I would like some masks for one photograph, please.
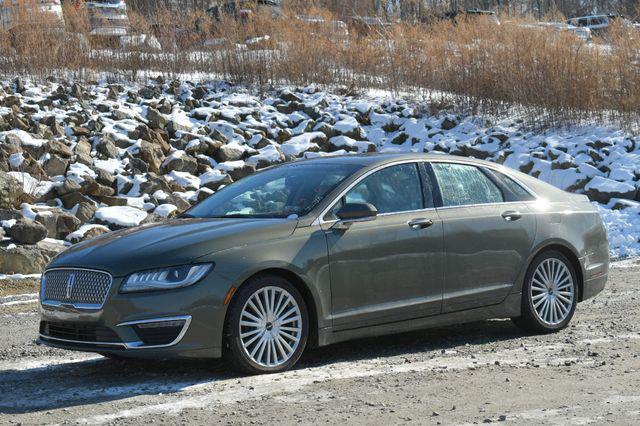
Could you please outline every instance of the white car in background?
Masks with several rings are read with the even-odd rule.
[[[136,32],[132,30],[127,11],[127,6],[124,0],[93,0],[84,2],[89,19],[90,29],[90,35],[94,44],[112,46],[118,46],[126,48],[138,48],[142,47],[154,50],[160,50],[161,46],[157,39],[153,36]]]
[[[557,31],[567,31],[572,33],[580,39],[586,42],[590,42],[592,39],[592,32],[590,28],[586,27],[579,27],[572,25],[564,23],[558,22],[540,22],[536,24],[541,27],[546,28],[553,29]]]
[[[537,23],[521,24],[516,24],[516,27],[528,30],[543,31],[553,31],[557,33],[568,32],[574,35],[579,39],[585,42],[592,42],[592,34],[590,28],[577,27],[567,24],[559,22],[535,22]]]
[[[604,14],[600,15],[594,15],[572,18],[567,21],[567,24],[578,27],[587,28],[596,34],[606,32],[613,23],[619,21],[625,26],[634,27],[633,23],[621,16],[613,14]]]
[[[127,7],[124,0],[94,0],[85,2],[91,28],[90,36],[98,37],[117,38],[128,35],[130,31],[130,25],[127,13]]]

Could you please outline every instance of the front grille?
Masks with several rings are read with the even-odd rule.
[[[43,304],[69,304],[81,307],[92,308],[96,309],[102,307],[112,283],[112,278],[110,274],[96,271],[69,269],[53,270],[46,272],[44,277]]]
[[[40,332],[43,336],[48,337],[74,341],[87,342],[120,343],[121,341],[116,333],[112,330],[106,327],[89,324],[60,322],[41,321],[40,326]]]

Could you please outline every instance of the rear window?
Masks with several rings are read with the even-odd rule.
[[[513,179],[502,173],[492,170],[491,172],[506,188],[511,194],[512,200],[508,201],[531,201],[536,198],[527,190]]]

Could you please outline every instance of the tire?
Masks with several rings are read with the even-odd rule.
[[[251,279],[241,286],[232,300],[225,320],[223,356],[238,370],[244,373],[254,374],[275,373],[287,370],[294,366],[304,351],[309,333],[308,311],[303,298],[297,289],[286,279],[273,275],[263,275]]]
[[[579,296],[579,289],[577,275],[569,259],[563,254],[557,251],[546,251],[536,256],[527,270],[523,287],[522,298],[521,316],[517,318],[512,318],[515,324],[527,332],[536,333],[551,333],[564,329],[570,322],[575,312]]]

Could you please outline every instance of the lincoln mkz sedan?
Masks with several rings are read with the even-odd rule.
[[[296,364],[306,347],[317,347],[352,339],[494,318],[509,318],[528,332],[546,333],[564,329],[571,319],[578,304],[603,290],[609,271],[608,237],[596,209],[584,195],[569,194],[529,176],[493,163],[443,155],[407,154],[380,154],[321,158],[285,164],[250,175],[222,189],[174,220],[118,231],[75,245],[51,262],[42,277],[40,342],[60,348],[96,352],[112,358],[226,358],[246,373],[268,373],[286,370]]]

